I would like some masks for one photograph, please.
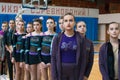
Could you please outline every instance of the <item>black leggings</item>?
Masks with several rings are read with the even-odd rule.
[[[8,67],[8,69],[10,80],[13,80],[13,65],[10,58],[10,54],[7,50],[6,52],[6,56]]]

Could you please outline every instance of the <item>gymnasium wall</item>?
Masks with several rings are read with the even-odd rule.
[[[66,14],[64,13],[70,12],[74,14],[75,16],[75,18],[76,22],[81,21],[81,20],[86,22],[87,26],[87,31],[86,36],[90,39],[94,41],[97,41],[98,39],[98,16],[99,12],[98,9],[86,8],[80,8],[70,7],[54,6],[48,6],[48,9],[46,10],[37,10],[29,9],[23,10],[22,16],[23,20],[27,23],[26,24],[29,22],[33,22],[31,21],[35,18],[41,18],[39,17],[43,18],[43,31],[44,31],[48,30],[46,28],[46,19],[49,17],[53,17],[55,19],[56,23],[56,32],[60,32],[60,30],[58,26],[58,20],[60,16]],[[4,21],[9,21],[11,19],[15,19],[15,18],[17,14],[21,14],[22,10],[21,9],[21,4],[5,3],[0,3],[0,24]]]

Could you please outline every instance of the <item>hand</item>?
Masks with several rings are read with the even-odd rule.
[[[15,62],[15,60],[12,56],[11,62],[14,64]]]
[[[13,51],[13,47],[11,46],[9,46],[9,48],[11,51],[12,53]]]
[[[6,50],[9,51],[9,49],[7,45],[5,45]]]
[[[9,52],[11,55],[13,51],[13,47],[11,46],[9,46]]]
[[[9,50],[9,53],[12,54],[12,50]]]
[[[85,75],[83,80],[88,80],[88,79]]]
[[[5,45],[6,50],[11,54],[13,51],[13,47],[11,46],[9,46]]]
[[[24,63],[22,62],[20,62],[20,68],[23,68],[24,67]]]

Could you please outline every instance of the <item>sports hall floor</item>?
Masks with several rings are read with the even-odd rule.
[[[99,72],[98,59],[98,54],[95,54],[94,57],[94,62],[90,76],[88,80],[102,80],[100,70]]]
[[[96,53],[94,55],[94,61],[93,65],[92,70],[91,72],[88,80],[102,80],[101,74],[99,70],[98,62],[99,58],[99,53],[98,55],[100,47],[102,44],[103,43],[96,43],[98,44],[94,43],[94,50]]]
[[[94,62],[92,70],[88,80],[102,80],[101,75],[99,70],[98,61],[98,53],[96,53],[94,56]],[[9,80],[7,75],[0,75],[0,80]],[[94,46],[95,52],[96,52],[100,51],[99,50],[100,45],[98,44]]]

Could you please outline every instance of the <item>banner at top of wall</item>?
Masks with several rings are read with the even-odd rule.
[[[47,10],[35,9],[23,9],[24,13],[22,14],[35,15],[45,15],[54,16],[52,15],[56,16],[60,16],[63,15],[68,12],[74,13],[73,14],[77,17],[93,17],[98,18],[99,12],[99,10],[97,9],[87,8],[83,8],[69,7],[55,6],[48,6],[48,9]],[[21,9],[22,11],[21,7],[22,5],[21,4],[7,3],[0,3],[0,14],[17,14],[20,10],[22,13]]]

